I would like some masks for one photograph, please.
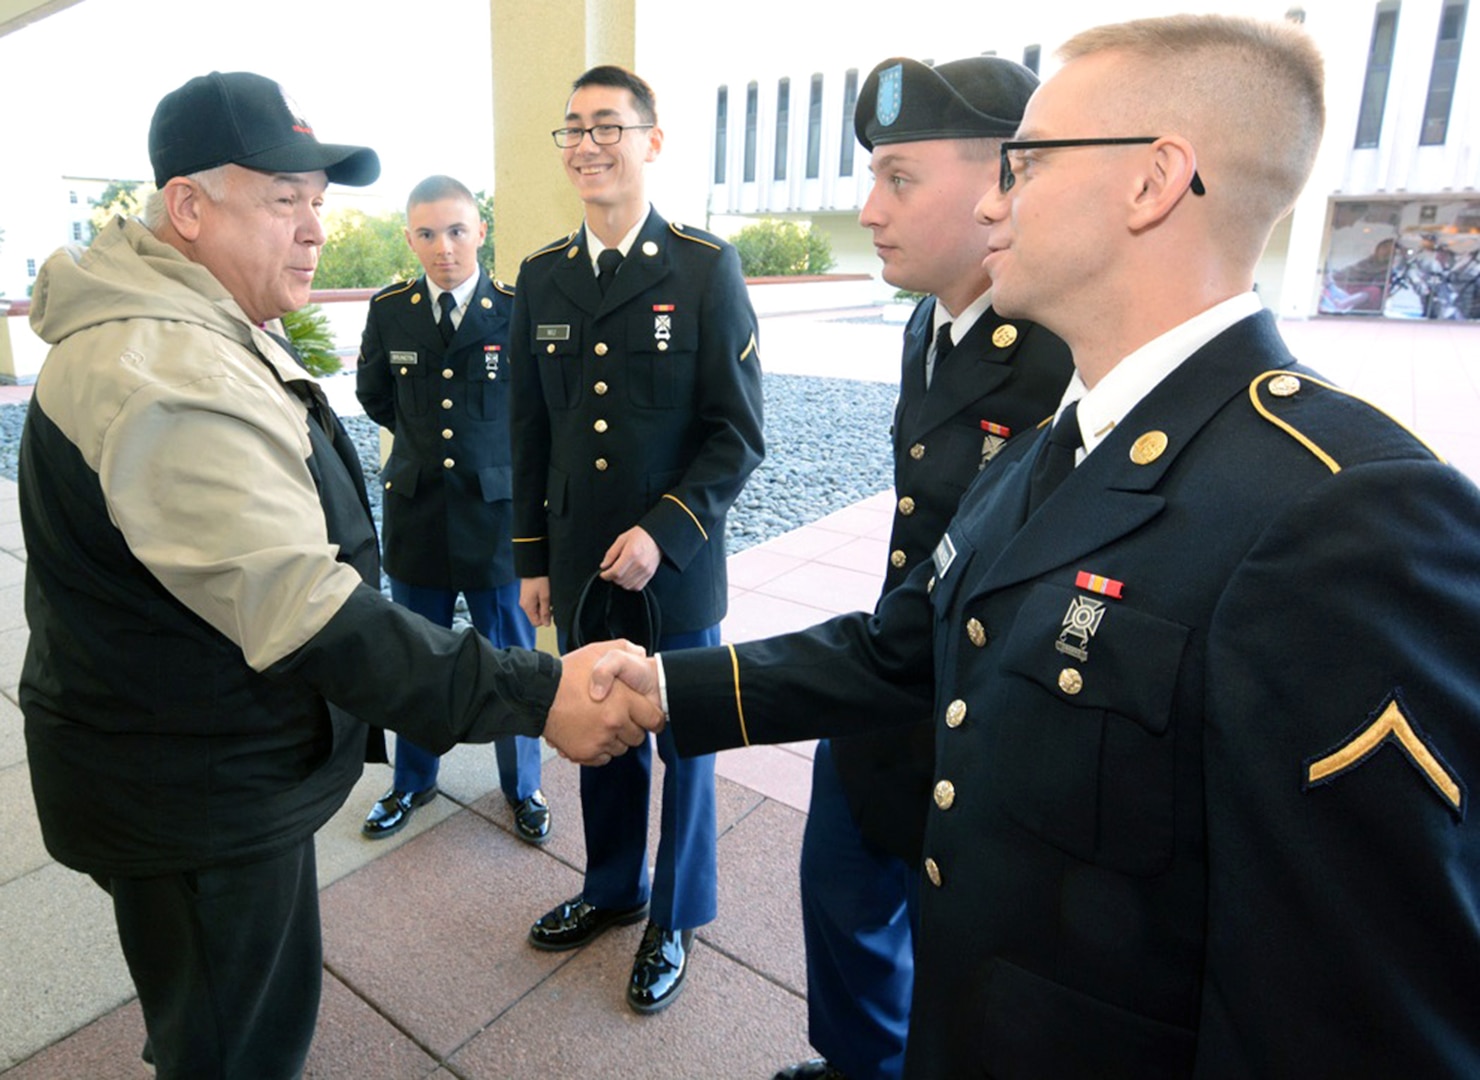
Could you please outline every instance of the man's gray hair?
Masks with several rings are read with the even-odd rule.
[[[224,200],[227,188],[226,171],[230,166],[222,165],[190,175],[185,178],[195,183],[212,203],[218,203]],[[162,191],[156,190],[148,194],[143,211],[143,224],[152,232],[157,233],[167,220],[168,216]]]

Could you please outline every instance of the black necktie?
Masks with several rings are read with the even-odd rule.
[[[597,258],[598,273],[597,280],[600,291],[605,296],[623,258],[621,250],[613,248],[608,248],[600,252]]]
[[[929,387],[933,377],[934,369],[944,361],[953,348],[954,344],[951,334],[952,323],[948,321],[943,323],[938,327],[935,338],[933,358],[928,359],[926,370],[926,386]]]
[[[439,328],[444,344],[450,344],[455,332],[453,320],[453,312],[456,306],[456,300],[449,291],[443,291],[438,298],[441,314],[439,322]]]
[[[1077,400],[1064,410],[1048,433],[1047,444],[1042,450],[1032,469],[1029,485],[1028,512],[1030,516],[1074,468],[1077,454],[1082,444],[1082,438],[1077,420]]]

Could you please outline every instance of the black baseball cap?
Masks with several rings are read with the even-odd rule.
[[[883,61],[871,71],[858,95],[854,120],[856,137],[870,152],[877,145],[918,141],[977,138],[1010,138],[1016,131],[1027,103],[1040,81],[1032,71],[1016,62],[996,57],[978,56],[932,66],[912,59],[896,57]]]
[[[163,187],[172,177],[185,176],[230,163],[261,171],[293,173],[325,171],[329,181],[359,187],[375,182],[381,170],[377,153],[365,147],[319,143],[310,125],[297,114],[278,82],[250,72],[213,73],[193,78],[164,97],[155,110],[149,133],[149,152],[157,187]]]

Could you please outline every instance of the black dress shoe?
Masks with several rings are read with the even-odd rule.
[[[796,1063],[774,1074],[773,1080],[847,1080],[845,1074],[835,1068],[825,1059],[819,1057]]]
[[[413,810],[431,801],[438,794],[435,785],[420,792],[389,791],[372,807],[362,827],[362,832],[366,837],[377,839],[392,835],[402,829],[409,821]]]
[[[648,914],[648,903],[628,908],[597,908],[585,902],[580,895],[557,906],[534,923],[529,933],[529,941],[534,947],[548,951],[562,951],[576,948],[589,942],[611,927],[629,925],[641,920]]]
[[[645,1014],[659,1011],[671,1003],[681,991],[687,970],[687,962],[693,940],[693,930],[670,930],[649,921],[635,958],[627,991],[628,1004],[635,1010]]]
[[[543,844],[548,838],[550,832],[551,816],[547,801],[539,789],[528,797],[512,805],[516,835],[522,840],[531,844]]]

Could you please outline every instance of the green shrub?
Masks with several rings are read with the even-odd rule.
[[[301,360],[307,370],[316,377],[338,373],[342,367],[342,360],[334,353],[334,343],[327,318],[319,305],[310,304],[301,309],[286,313],[282,319],[289,338],[298,352]]]
[[[804,275],[823,273],[835,265],[828,236],[810,227],[784,220],[767,218],[743,228],[731,239],[740,256],[743,274],[748,277]]]

